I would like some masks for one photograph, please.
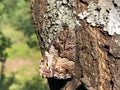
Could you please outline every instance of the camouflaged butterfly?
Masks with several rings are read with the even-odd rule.
[[[49,47],[49,48],[46,52],[45,50],[45,54],[42,59],[40,65],[40,74],[42,77],[49,78],[53,77],[59,79],[65,79],[72,78],[74,74],[74,67],[75,51],[75,35],[73,31],[68,29],[67,29],[63,31],[54,39]]]

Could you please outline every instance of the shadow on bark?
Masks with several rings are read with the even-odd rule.
[[[66,79],[61,79],[49,78],[48,81],[50,88],[50,90],[59,90],[65,86],[67,82],[71,80],[72,79],[68,79],[64,80]]]
[[[88,90],[84,85],[83,83],[79,85],[76,89],[77,90]]]

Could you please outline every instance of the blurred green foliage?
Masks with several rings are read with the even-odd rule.
[[[39,61],[41,57],[40,50],[39,52],[39,47],[35,33],[33,29],[34,29],[32,22],[30,7],[30,0],[0,0],[0,51],[0,55],[2,55],[1,53],[3,53],[4,60],[9,59],[6,61],[10,62],[8,64],[13,61],[15,65],[17,65],[18,61],[17,62],[15,58],[19,58],[28,62],[30,63],[27,65],[22,66],[18,68],[18,66],[16,66],[16,69],[15,71],[9,72],[5,72],[5,80],[4,78],[1,82],[0,80],[0,90],[49,90],[47,83],[47,81],[43,79],[39,76],[38,69],[39,65]],[[14,67],[10,67],[9,65],[8,69],[14,69]]]
[[[47,83],[46,85],[46,80],[44,80],[41,78],[40,78],[38,74],[34,74],[28,75],[25,71],[27,70],[23,69],[25,70],[21,69],[24,71],[18,70],[21,72],[15,72],[8,75],[6,75],[5,79],[1,82],[0,83],[0,90],[49,90]]]
[[[37,48],[37,49],[39,48],[35,46],[37,46],[37,41],[33,39],[33,35],[34,37],[35,35],[33,28],[34,29],[32,22],[30,7],[30,1],[28,0],[1,0],[2,4],[1,2],[0,10],[1,8],[0,13],[3,13],[4,15],[4,23],[8,23],[14,27],[14,29],[22,31],[22,32],[26,38],[27,37],[28,37],[27,44],[32,48]],[[3,12],[4,10],[4,14]]]

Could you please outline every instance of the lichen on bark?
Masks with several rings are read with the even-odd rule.
[[[79,19],[84,19],[85,17],[87,21],[90,25],[99,27],[103,27],[103,30],[108,32],[110,34],[108,35],[113,35],[114,33],[119,34],[120,34],[120,1],[118,0],[99,0],[98,4],[93,2],[92,2],[88,5],[87,10],[82,13],[81,13],[77,15],[81,18]]]
[[[73,13],[73,10],[68,8],[71,8],[69,7],[73,8],[72,4],[74,3],[72,1],[72,3],[65,0],[61,1],[63,0],[47,0],[47,10],[45,14],[44,15],[44,20],[42,28],[43,27],[41,34],[41,38],[42,37],[45,44],[45,47],[48,48],[48,47],[51,42],[56,36],[58,34],[62,31],[64,30],[64,24],[67,24],[70,29],[73,29],[75,27],[76,23],[76,19]],[[71,1],[73,0],[69,0]]]

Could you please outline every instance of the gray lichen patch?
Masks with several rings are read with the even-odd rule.
[[[73,13],[72,6],[74,5],[73,0],[68,0],[70,1],[66,0],[47,0],[47,10],[45,14],[44,15],[43,31],[41,31],[41,37],[42,37],[45,44],[45,47],[48,48],[48,47],[51,42],[56,36],[59,33],[64,30],[63,25],[64,27],[64,24],[68,25],[68,26],[71,30],[75,27],[76,23],[76,19]]]
[[[105,31],[109,31],[107,32],[111,35],[115,34],[113,33],[120,34],[120,0],[99,0],[98,4],[91,2],[88,6],[88,7],[87,11],[85,11],[82,13],[81,13],[77,15],[81,18],[79,19],[83,19],[86,18],[87,22],[93,26],[103,26],[103,30]]]

